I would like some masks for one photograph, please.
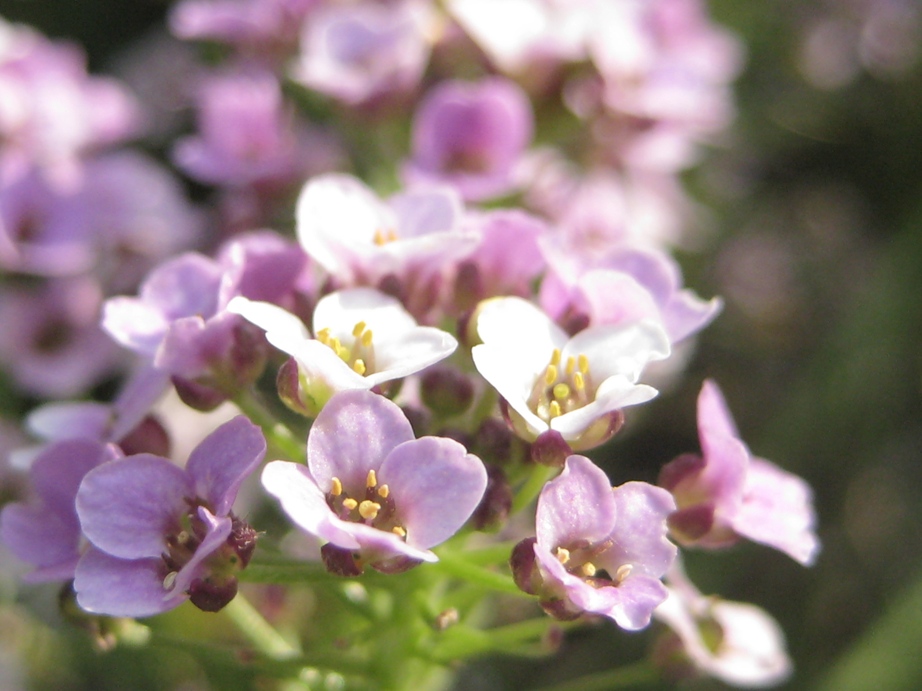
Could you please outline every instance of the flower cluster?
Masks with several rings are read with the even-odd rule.
[[[687,289],[672,249],[694,233],[682,220],[691,206],[679,176],[732,117],[728,86],[740,65],[738,43],[710,21],[698,0],[557,3],[551,0],[390,0],[183,0],[172,7],[169,24],[176,38],[222,44],[220,65],[201,65],[187,84],[192,131],[174,131],[166,162],[155,163],[123,142],[140,128],[139,107],[119,84],[87,75],[77,55],[23,27],[0,23],[0,263],[10,274],[0,286],[0,359],[25,393],[41,398],[84,398],[39,406],[27,420],[40,444],[21,453],[32,494],[3,507],[0,535],[13,554],[35,567],[29,579],[66,581],[85,614],[148,618],[188,601],[204,611],[222,610],[238,595],[238,580],[278,582],[274,567],[391,591],[410,612],[393,617],[392,633],[427,632],[401,652],[417,660],[447,662],[432,631],[477,626],[476,601],[517,593],[561,621],[603,616],[628,631],[665,621],[690,666],[734,683],[765,683],[782,679],[788,668],[781,638],[768,623],[760,629],[778,664],[763,674],[733,674],[702,652],[695,631],[713,618],[722,624],[710,651],[737,646],[731,630],[739,609],[729,603],[707,607],[677,568],[678,548],[713,550],[747,537],[810,565],[819,549],[807,483],[748,452],[715,383],[705,382],[698,404],[701,455],[683,455],[663,467],[658,486],[638,480],[612,487],[603,461],[586,456],[613,439],[664,385],[682,376],[681,351],[719,314],[722,302]],[[229,412],[219,426],[200,431],[184,465],[170,442],[189,410]],[[206,215],[187,201],[175,173],[182,173],[208,191]],[[86,399],[105,377],[123,386],[111,403]],[[290,535],[307,536],[310,570],[296,558]],[[231,509],[250,475],[262,484],[245,493],[246,515]],[[408,588],[430,589],[402,600]],[[376,670],[406,661],[377,661]]]

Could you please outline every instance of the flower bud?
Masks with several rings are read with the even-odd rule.
[[[201,380],[193,380],[174,375],[171,379],[179,398],[187,405],[195,410],[203,412],[210,412],[229,399],[228,395],[214,386]]]
[[[208,612],[218,612],[236,596],[238,588],[237,578],[233,577],[217,577],[211,575],[193,580],[188,590],[191,603],[201,610]]]
[[[306,417],[314,417],[316,413],[305,402],[300,385],[300,375],[297,361],[290,356],[280,367],[277,374],[276,384],[279,397],[286,406],[296,413]]]
[[[505,523],[511,510],[513,499],[512,490],[504,471],[497,466],[487,465],[486,467],[488,476],[487,487],[479,505],[472,515],[472,524],[476,530],[487,532],[494,532],[499,530]]]
[[[534,547],[538,538],[530,537],[522,540],[514,547],[510,557],[510,566],[513,578],[517,586],[524,592],[531,595],[537,594],[544,583],[536,559]]]
[[[158,419],[151,415],[146,415],[137,426],[120,440],[119,445],[126,456],[141,453],[148,453],[169,458],[171,445],[168,433]]]
[[[449,417],[462,414],[469,408],[473,399],[474,391],[473,385],[468,377],[453,368],[445,366],[434,366],[429,368],[423,373],[421,381],[421,396],[424,404],[440,417]]]
[[[530,450],[530,458],[534,463],[551,467],[563,468],[567,458],[573,453],[571,447],[559,432],[555,430],[547,430],[539,435],[531,445]]]
[[[362,574],[363,570],[352,550],[339,547],[331,543],[327,543],[321,547],[321,556],[324,564],[328,572],[343,577],[355,577]]]

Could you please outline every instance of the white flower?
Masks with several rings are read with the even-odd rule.
[[[652,387],[637,383],[647,362],[668,357],[670,350],[668,337],[660,324],[647,320],[625,325],[593,327],[570,337],[536,306],[520,298],[504,297],[485,302],[478,312],[476,324],[481,343],[472,349],[474,363],[481,374],[508,403],[512,423],[517,433],[531,441],[547,430],[557,431],[575,449],[589,448],[606,440],[612,413],[626,406],[644,403],[658,394]]]
[[[308,409],[315,415],[333,394],[339,391],[371,388],[385,382],[405,377],[447,357],[457,348],[457,342],[453,336],[437,328],[420,326],[396,299],[370,288],[355,288],[329,294],[318,302],[313,315],[313,339],[307,328],[296,316],[273,304],[236,297],[229,303],[228,310],[238,314],[265,330],[267,339],[274,346],[293,357],[298,364],[301,393],[305,396]]]

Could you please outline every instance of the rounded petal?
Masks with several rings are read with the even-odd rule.
[[[159,557],[165,548],[165,535],[178,527],[178,517],[186,507],[185,500],[194,496],[194,485],[187,473],[166,459],[149,454],[139,454],[103,464],[86,475],[77,493],[76,506],[84,534],[98,548],[120,559],[138,559],[146,557]]]
[[[632,405],[636,405],[650,400],[658,394],[657,390],[649,386],[634,384],[624,376],[612,376],[600,385],[595,399],[586,405],[554,418],[550,422],[550,428],[559,432],[566,440],[575,441],[596,421],[611,412]]]
[[[704,382],[697,401],[697,422],[702,445],[707,455],[706,446],[706,441],[711,435],[722,436],[739,437],[738,430],[721,391],[715,381],[709,379]]]
[[[41,507],[16,502],[5,506],[0,514],[0,539],[17,558],[38,567],[46,567],[73,561],[78,557],[81,534],[77,520],[70,520],[50,512]]]
[[[170,324],[159,308],[132,297],[118,296],[106,300],[103,306],[101,326],[116,342],[148,358],[153,358]]]
[[[121,559],[91,547],[81,558],[76,568],[74,587],[80,607],[90,613],[121,617],[144,617],[161,613],[177,606],[187,598],[182,592],[168,592],[163,585],[166,568],[161,558],[151,558],[132,560]]]
[[[343,338],[351,338],[353,329],[358,322],[364,322],[367,328],[373,332],[376,342],[381,338],[398,334],[417,326],[417,322],[396,298],[371,288],[360,287],[335,292],[325,296],[318,301],[313,316],[313,325],[315,333],[324,328],[330,329],[332,335],[345,342]]]
[[[566,333],[551,320],[541,309],[524,299],[517,297],[502,297],[485,301],[477,311],[476,316],[477,333],[484,344],[514,344],[520,353],[523,368],[539,370],[548,364],[554,348],[563,348],[568,340]]]
[[[558,547],[586,541],[593,543],[600,542],[607,538],[615,525],[617,513],[610,483],[606,474],[586,457],[574,454],[568,458],[560,475],[546,484],[540,494],[536,514],[536,532],[538,543],[551,552]]]
[[[240,315],[268,333],[276,334],[279,338],[296,340],[301,339],[305,340],[311,338],[307,328],[298,317],[278,306],[271,303],[250,300],[241,296],[235,296],[227,305],[226,311]]]
[[[667,516],[676,509],[675,501],[668,491],[644,482],[627,482],[611,491],[616,505],[617,518],[610,536],[613,546],[600,555],[596,563],[614,573],[621,565],[628,564],[632,567],[631,575],[625,583],[641,575],[657,579],[665,573],[677,556],[677,549],[666,537],[668,531],[666,522]]]
[[[646,320],[628,325],[614,325],[594,327],[580,332],[568,342],[563,353],[563,360],[568,356],[585,355],[589,362],[590,374],[595,382],[601,382],[615,375],[622,375],[636,383],[645,367],[649,362],[667,357],[670,352],[669,340],[661,325],[653,321]]]
[[[537,378],[550,361],[551,350],[544,359],[533,367],[528,366],[513,347],[482,344],[473,347],[471,353],[476,368],[486,381],[495,388],[513,410],[521,416],[535,436],[548,429],[548,424],[532,411],[527,402]]]
[[[414,439],[414,433],[405,415],[397,405],[384,397],[367,391],[346,391],[334,395],[319,414],[312,427],[307,444],[308,465],[311,475],[321,490],[328,491],[334,477],[339,479],[348,494],[355,496],[363,495],[369,469],[379,470],[386,457],[399,444]]]
[[[480,503],[487,485],[487,474],[481,459],[468,453],[462,444],[446,438],[424,437],[398,445],[385,459],[378,472],[378,481],[387,485],[403,526],[407,531],[407,543],[413,546],[427,549],[444,541],[460,529]]]
[[[273,461],[266,465],[261,478],[264,488],[281,502],[283,509],[292,521],[305,531],[346,549],[359,549],[360,545],[354,536],[338,520],[327,504],[324,493],[317,485],[303,465],[284,461]]]
[[[376,372],[366,375],[366,380],[373,386],[383,382],[401,378],[420,371],[452,354],[457,348],[458,342],[451,334],[434,327],[415,327],[400,334],[396,334],[387,340],[379,342],[375,339]]]
[[[206,500],[216,516],[226,516],[230,510],[240,485],[261,463],[266,451],[266,442],[260,428],[251,422],[246,416],[240,415],[223,424],[206,437],[191,453],[186,468],[194,481],[196,496]]]

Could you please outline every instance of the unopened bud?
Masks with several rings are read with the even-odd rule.
[[[205,612],[218,612],[236,596],[238,588],[237,578],[232,577],[220,578],[208,577],[193,580],[188,590],[191,603]]]
[[[312,410],[305,400],[300,385],[300,374],[297,362],[294,358],[288,358],[279,368],[276,380],[277,391],[280,399],[287,407],[296,413],[306,417],[314,417],[317,411]]]
[[[480,503],[471,516],[472,524],[476,530],[487,532],[494,532],[499,530],[505,523],[511,510],[513,499],[512,489],[504,471],[497,466],[486,465],[488,479],[486,489]]]
[[[163,457],[170,457],[171,442],[168,433],[162,424],[153,415],[146,415],[140,423],[120,440],[118,444],[126,456],[141,453],[149,453]]]
[[[536,542],[536,537],[530,537],[522,540],[513,548],[509,562],[513,578],[517,586],[524,592],[531,595],[537,594],[543,585],[543,579],[539,570],[534,549]]]
[[[217,387],[202,380],[193,380],[173,375],[172,382],[179,397],[184,403],[195,410],[203,412],[210,412],[229,399],[228,395]]]
[[[363,572],[361,565],[352,550],[339,547],[331,543],[327,543],[321,547],[321,556],[327,571],[335,575],[346,577],[355,577],[361,575]]]
[[[567,459],[572,453],[571,447],[559,432],[555,430],[547,430],[539,435],[530,448],[530,458],[534,463],[551,467],[563,468]]]
[[[473,385],[467,376],[453,368],[445,366],[435,366],[429,368],[423,373],[421,381],[421,396],[424,404],[440,417],[449,417],[462,414],[469,408],[473,399],[474,391]]]

